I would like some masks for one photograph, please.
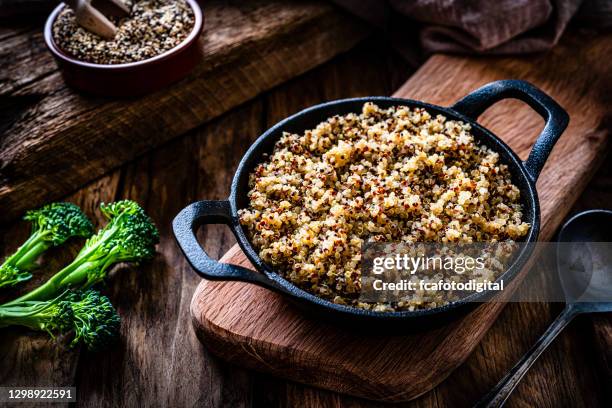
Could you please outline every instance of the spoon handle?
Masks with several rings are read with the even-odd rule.
[[[579,312],[573,305],[568,305],[533,346],[511,370],[502,378],[497,385],[474,406],[476,408],[493,408],[502,407],[511,393],[535,361],[563,329]]]

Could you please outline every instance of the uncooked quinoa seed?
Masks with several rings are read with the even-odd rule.
[[[249,179],[249,206],[239,212],[241,222],[263,261],[301,288],[333,302],[378,310],[410,309],[437,306],[420,302],[388,307],[361,303],[358,299],[361,288],[361,251],[363,242],[493,242],[518,240],[527,234],[530,225],[523,221],[519,189],[513,184],[508,166],[500,163],[498,154],[475,141],[469,124],[445,118],[442,114],[433,117],[425,109],[400,106],[382,109],[372,103],[365,103],[361,113],[336,116],[301,134],[284,133],[271,154],[255,168]]]
[[[131,11],[130,16],[119,20],[110,18],[117,27],[117,32],[113,40],[106,40],[77,25],[73,10],[67,7],[61,12],[53,25],[53,37],[58,47],[71,56],[80,60],[100,64],[116,64],[140,61],[151,58],[167,51],[179,45],[190,33],[194,25],[194,15],[189,5],[183,0],[124,0]]]

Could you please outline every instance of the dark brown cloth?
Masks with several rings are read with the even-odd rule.
[[[554,46],[572,18],[584,2],[591,16],[599,15],[601,26],[610,26],[610,6],[612,0],[385,0],[335,0],[336,3],[377,26],[387,28],[393,23],[398,24],[398,19],[393,17],[400,16],[399,24],[407,24],[420,25],[418,34],[422,48],[426,53],[441,52],[492,54],[513,54],[545,51]],[[395,38],[393,43],[402,43]]]

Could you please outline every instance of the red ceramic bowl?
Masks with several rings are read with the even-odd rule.
[[[174,48],[154,57],[142,61],[120,64],[95,64],[76,59],[67,54],[58,47],[53,38],[52,27],[57,17],[66,5],[62,4],[53,10],[46,22],[44,32],[45,42],[55,59],[67,84],[72,87],[85,92],[98,95],[121,97],[136,96],[152,92],[179,80],[188,74],[202,59],[202,47],[198,45],[203,26],[203,16],[201,8],[195,0],[185,0],[193,11],[195,20],[193,29],[186,39]]]

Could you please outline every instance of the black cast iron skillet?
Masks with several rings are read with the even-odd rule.
[[[302,309],[321,318],[346,323],[386,325],[407,322],[432,323],[436,321],[443,321],[469,309],[470,305],[486,300],[491,295],[486,292],[477,293],[440,307],[415,311],[377,312],[332,303],[303,290],[283,278],[262,261],[252,246],[239,222],[237,211],[248,206],[248,178],[254,167],[262,161],[262,154],[271,152],[275,143],[285,131],[299,133],[314,127],[319,123],[334,115],[342,115],[352,112],[360,112],[363,104],[370,101],[383,108],[399,105],[426,108],[432,115],[441,114],[452,120],[459,120],[471,124],[474,137],[498,153],[502,162],[509,166],[514,184],[520,189],[524,211],[524,220],[532,225],[524,242],[531,243],[537,240],[540,224],[540,212],[535,183],[552,148],[567,126],[569,119],[567,113],[550,97],[529,83],[517,80],[503,80],[488,84],[466,96],[448,109],[418,101],[388,97],[369,97],[339,100],[320,104],[304,110],[280,122],[261,135],[249,149],[241,161],[233,179],[228,200],[195,202],[183,209],[173,221],[173,230],[178,243],[189,263],[200,276],[212,280],[234,280],[254,283],[282,294]],[[477,124],[476,120],[485,110],[498,101],[507,98],[515,98],[526,102],[546,120],[545,125],[526,161],[522,161],[506,144],[488,130]],[[196,240],[195,231],[201,224],[226,224],[231,228],[241,248],[258,272],[238,266],[220,263],[207,255]],[[523,245],[512,266],[499,277],[507,284],[524,265],[531,253],[533,245]]]

